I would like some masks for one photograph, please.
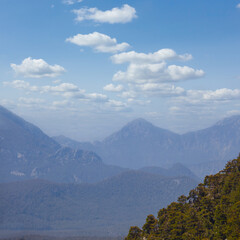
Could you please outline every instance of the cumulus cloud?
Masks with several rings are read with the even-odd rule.
[[[73,5],[73,4],[82,2],[84,0],[63,0],[63,2],[62,0],[63,4],[69,5]]]
[[[16,74],[21,75],[22,75],[27,78],[33,78],[52,77],[50,78],[55,77],[65,72],[65,70],[62,66],[58,65],[50,65],[42,59],[32,59],[31,57],[27,57],[29,58],[24,59],[20,65],[14,64],[12,62],[11,67],[15,72]]]
[[[56,86],[52,86],[48,85],[41,87],[41,91],[46,92],[53,92],[57,93],[66,92],[79,92],[80,90],[77,86],[71,83],[61,83],[61,84]]]
[[[150,83],[144,83],[146,84],[141,84],[135,85],[135,90],[141,93],[142,94],[152,95],[171,96],[185,95],[185,91],[183,88],[174,86],[175,85],[168,84]]]
[[[120,85],[120,84],[116,86],[112,84],[109,84],[103,87],[105,88],[102,88],[106,91],[113,92],[120,92],[124,89],[123,85]]]
[[[66,39],[67,42],[70,42],[79,46],[86,46],[94,48],[96,51],[101,52],[108,52],[113,53],[122,51],[126,50],[129,46],[129,44],[124,42],[119,44],[118,44],[116,39],[114,38],[112,38],[107,35],[97,32],[92,32],[94,33],[86,34],[78,34],[72,37]]]
[[[167,61],[188,61],[192,59],[192,55],[187,53],[185,54],[178,54],[172,49],[165,48],[152,53],[138,53],[134,51],[119,53],[112,56],[111,59],[113,63],[118,64],[129,63],[126,71],[119,71],[115,73],[112,79],[114,81],[118,81],[128,83],[134,85],[145,84],[142,93],[146,87],[146,86],[151,87],[151,92],[161,92],[160,89],[163,83],[171,83],[191,79],[199,78],[204,75],[204,71],[192,68],[188,66],[179,66],[174,64],[170,65],[167,64]],[[181,89],[174,89],[178,91]]]
[[[132,106],[133,104],[136,105],[144,106],[151,103],[151,101],[149,100],[145,100],[130,98],[128,98],[127,100],[128,104],[129,102]]]
[[[20,97],[18,100],[20,103],[28,105],[37,105],[45,102],[45,101],[44,99],[34,98],[30,98]]]
[[[218,89],[214,91],[207,91],[203,93],[203,99],[206,100],[214,100],[218,101],[218,100],[222,101],[229,100],[240,99],[240,89],[233,89],[221,88],[223,89]]]
[[[203,76],[205,71],[201,70],[196,70],[190,67],[186,66],[180,66],[174,65],[166,66],[168,65],[164,62],[160,62],[162,63],[146,64],[130,64],[126,72],[120,71],[117,72],[113,77],[113,81],[118,81],[135,83],[164,82],[174,82],[182,80],[198,78]]]
[[[240,89],[233,89],[221,88],[223,89],[209,90],[188,90],[184,96],[181,96],[175,99],[178,101],[183,102],[190,104],[198,104],[215,103],[226,102],[234,100],[239,100],[240,98]]]
[[[76,20],[76,21],[80,22],[86,20],[91,20],[95,22],[102,23],[108,23],[112,24],[119,23],[125,23],[130,22],[135,18],[137,17],[135,8],[132,7],[127,4],[126,4],[121,7],[122,8],[117,8],[117,7],[110,10],[104,11],[102,11],[96,8],[86,8],[76,9],[72,11],[77,15]]]
[[[3,82],[3,85],[13,87],[13,88],[26,90],[34,92],[39,91],[39,87],[37,86],[31,86],[30,83],[27,82],[22,80],[15,80],[11,82]]]
[[[21,80],[16,80],[11,82],[6,82],[2,83],[6,86],[9,86],[14,88],[19,89],[25,90],[31,92],[37,92],[41,94],[48,93],[61,96],[66,99],[76,99],[84,101],[91,102],[106,103],[110,101],[110,100],[106,95],[99,93],[86,93],[86,91],[82,89],[80,89],[77,85],[70,83],[62,83],[58,85],[53,85],[35,86],[25,81]],[[58,105],[61,103],[57,103],[54,105]]]
[[[71,102],[68,100],[65,100],[61,101],[54,101],[53,100],[52,105],[54,108],[58,108],[67,107],[71,105]]]
[[[109,101],[108,97],[106,95],[97,93],[90,93],[92,94],[87,94],[86,96],[87,98],[96,102],[105,102]]]
[[[129,112],[133,110],[128,106],[128,104],[121,101],[110,99],[108,99],[110,100],[106,102],[103,109],[108,111],[121,112]]]
[[[147,53],[149,54],[142,53],[138,53],[134,51],[119,53],[121,54],[116,54],[111,57],[112,61],[117,64],[121,64],[126,62],[135,63],[155,63],[160,62],[166,60],[185,60],[183,61],[191,60],[193,55],[189,54],[178,55],[174,50],[170,49],[161,49],[153,53]]]
[[[124,91],[119,95],[120,97],[128,99],[129,102],[140,102],[149,103],[145,100],[138,99],[143,97],[146,98],[154,96],[166,97],[170,97],[185,96],[186,94],[186,90],[181,87],[175,86],[171,84],[161,83],[144,83],[140,84],[129,84],[128,86],[128,90]]]

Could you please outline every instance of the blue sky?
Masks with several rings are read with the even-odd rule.
[[[83,141],[101,139],[135,118],[142,117],[161,127],[181,133],[206,127],[223,118],[240,113],[240,46],[240,1],[236,0],[215,1],[199,0],[194,1],[186,0],[177,1],[165,0],[81,0],[2,0],[0,11],[0,104],[8,108],[41,128],[51,136],[61,134]]]

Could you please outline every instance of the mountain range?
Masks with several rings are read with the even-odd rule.
[[[161,129],[142,119],[138,119],[128,124],[120,130],[101,142],[89,143],[80,143],[64,137],[50,138],[37,127],[4,108],[0,107],[0,213],[0,230],[51,231],[76,231],[82,235],[97,235],[101,236],[125,234],[130,225],[141,225],[147,213],[155,213],[160,207],[164,207],[179,196],[186,193],[198,184],[198,177],[186,166],[194,166],[197,170],[205,168],[209,171],[210,164],[215,171],[217,164],[221,165],[225,161],[223,157],[218,160],[214,157],[221,154],[226,157],[237,152],[239,140],[239,117],[233,117],[222,121],[210,128],[192,133],[180,135]],[[214,155],[211,147],[219,151]],[[139,169],[135,170],[128,169],[130,166]],[[209,151],[211,159],[206,157]]]
[[[240,116],[233,116],[220,121],[208,128],[201,130],[180,135],[164,129],[157,127],[143,119],[137,119],[129,123],[120,130],[101,141],[91,143],[87,142],[81,143],[62,136],[53,138],[62,145],[78,149],[90,150],[96,152],[106,163],[134,169],[149,166],[168,167],[178,162],[183,164],[193,170],[198,176],[203,177],[208,174],[214,173],[223,168],[227,161],[237,156],[240,150]]]
[[[95,183],[129,170],[130,169],[106,164],[97,154],[90,150],[82,150],[77,147],[79,146],[71,146],[74,141],[70,140],[68,146],[62,146],[53,139],[49,137],[37,127],[28,122],[2,107],[0,107],[0,161],[1,165],[0,174],[0,182],[6,182],[33,179],[44,179],[55,182],[70,183]],[[158,174],[167,177],[173,177],[186,176],[198,179],[191,171],[181,164],[180,163],[174,165],[171,169],[155,168],[155,170],[148,168],[144,169],[140,169],[140,171],[148,172]],[[63,136],[61,140],[67,140]]]
[[[74,183],[87,182],[92,183],[97,182],[125,171],[125,169],[118,167],[106,165],[98,155],[90,151],[76,150],[66,147],[62,147],[55,141],[42,132],[39,128],[31,124],[4,108],[0,106],[0,162],[1,166],[0,171],[0,182],[5,182],[23,180],[34,178],[40,178],[52,181],[61,182],[76,182]]]

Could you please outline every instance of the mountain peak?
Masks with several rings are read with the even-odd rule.
[[[146,120],[142,118],[138,118],[128,123],[124,128],[127,127],[138,127],[136,126],[143,127],[154,127],[154,125]]]

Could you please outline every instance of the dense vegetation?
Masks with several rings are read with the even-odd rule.
[[[190,191],[189,196],[183,196],[179,197],[178,202],[173,202],[166,208],[161,209],[156,219],[152,214],[148,216],[145,223],[141,229],[137,227],[131,227],[128,235],[124,240],[152,240],[157,239],[162,240],[216,240],[220,239],[235,240],[240,239],[240,156],[237,158],[227,163],[225,169],[214,175],[207,176],[202,184]]]

